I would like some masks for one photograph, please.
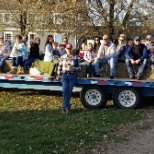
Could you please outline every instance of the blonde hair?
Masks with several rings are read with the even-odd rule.
[[[120,34],[119,38],[120,37],[124,37],[122,38],[126,39],[126,34]]]
[[[84,50],[87,50],[87,44],[85,43],[83,43],[81,44],[81,48],[79,49],[83,50],[83,48],[82,46],[85,45],[85,49]]]
[[[93,44],[92,43],[88,43],[87,46],[87,50],[89,45],[90,47],[91,45],[93,51]]]

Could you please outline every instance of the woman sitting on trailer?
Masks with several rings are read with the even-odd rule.
[[[10,57],[12,57],[12,68],[10,72],[8,73],[15,74],[17,73],[17,67],[20,66],[18,65],[23,66],[25,61],[26,60],[28,59],[28,53],[29,55],[27,47],[22,41],[22,36],[20,35],[16,35],[15,38],[15,43],[12,50]]]
[[[44,62],[53,62],[53,48],[52,44],[54,41],[53,36],[52,35],[48,35],[46,40],[45,47],[45,51]]]
[[[25,61],[24,66],[24,70],[29,70],[32,64],[35,60],[39,60],[40,59],[39,48],[40,42],[40,38],[36,37],[38,38],[35,38],[31,45],[30,49],[30,53],[28,59]]]

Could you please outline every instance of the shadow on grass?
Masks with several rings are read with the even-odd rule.
[[[154,109],[154,97],[145,97],[143,101],[143,108],[148,109]]]
[[[50,95],[55,96],[61,96],[62,94],[62,92],[61,91],[57,91],[43,90],[32,90],[18,89],[13,89],[1,88],[0,92],[1,91],[9,92],[13,93],[20,92],[20,95],[26,96],[27,95],[41,95],[52,96]],[[73,92],[72,95],[72,97],[80,97],[80,93],[78,92]]]

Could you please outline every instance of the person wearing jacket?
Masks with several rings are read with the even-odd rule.
[[[53,62],[53,49],[52,44],[54,41],[53,36],[52,35],[48,35],[46,41],[45,45],[45,49],[44,62]]]
[[[149,56],[149,62],[152,70],[153,68],[154,70],[154,49],[153,36],[151,35],[147,35],[146,40],[146,44],[144,44],[148,47],[147,48]]]
[[[0,73],[2,70],[6,59],[7,60],[9,58],[11,51],[9,44],[8,44],[4,42],[4,38],[3,35],[0,35]]]
[[[108,36],[109,35],[104,35],[103,38],[103,43],[100,47],[98,51],[97,58],[95,62],[95,72],[97,77],[100,77],[100,66],[103,64],[109,64],[110,66],[110,74],[109,78],[112,79],[114,79],[115,73],[115,68],[117,61],[116,47],[114,43],[111,42]]]
[[[125,55],[126,59],[125,61],[126,63],[127,68],[130,78],[131,79],[135,79],[136,77],[139,81],[140,80],[142,79],[144,70],[147,64],[148,53],[147,48],[144,44],[141,43],[141,38],[140,36],[136,36],[134,39],[134,42],[132,46],[129,46],[127,50]],[[133,65],[137,65],[139,66],[137,74],[136,74],[134,69],[133,66]]]
[[[18,65],[23,66],[25,61],[28,59],[29,53],[26,45],[24,45],[26,44],[22,42],[22,36],[20,35],[16,35],[15,37],[15,41],[12,51],[10,55],[11,58],[12,56],[12,68],[10,72],[8,73],[15,74],[17,73],[17,67],[20,66]]]
[[[122,36],[120,36],[118,40],[118,44],[116,49],[118,61],[118,63],[125,63],[125,55],[127,47],[126,48],[125,42],[125,38]]]

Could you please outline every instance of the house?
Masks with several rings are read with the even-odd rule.
[[[33,25],[35,24],[33,22],[35,17],[35,21],[39,21],[41,15],[38,11],[37,14],[29,11],[22,12],[22,16],[21,15],[21,11],[19,15],[19,11],[14,8],[13,6],[9,12],[6,8],[3,1],[3,3],[0,3],[0,33],[4,35],[4,40],[8,42],[11,45],[9,46],[13,46],[14,42],[15,35],[20,34],[21,30],[21,29],[20,25],[23,24],[23,26],[25,21],[28,31],[27,30],[28,38],[28,42],[27,44],[29,48],[31,44],[31,43],[35,37],[39,37],[41,41],[40,48],[41,51],[44,51],[44,47],[47,36],[48,35],[52,35],[54,36],[54,40],[59,43],[62,43],[62,40],[65,35],[66,37],[67,31],[64,31],[64,33],[56,33],[56,31],[54,30],[50,30],[51,28],[46,27],[42,29],[39,27],[38,29],[38,24],[35,28]],[[53,23],[57,25],[60,24],[60,18],[58,18],[58,13],[54,13],[53,16]],[[76,47],[76,41],[75,37],[69,37],[69,43],[72,43],[74,48]],[[43,26],[43,22],[46,22],[41,20],[41,23]],[[24,17],[24,13],[26,14]],[[22,17],[22,21],[21,18],[21,16]],[[45,19],[46,20],[47,16]],[[26,18],[26,22],[25,20]]]

